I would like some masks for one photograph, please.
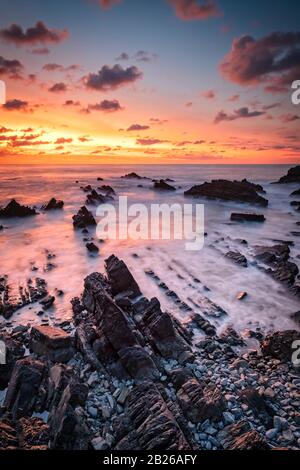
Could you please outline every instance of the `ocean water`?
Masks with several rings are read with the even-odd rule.
[[[195,308],[199,298],[207,297],[225,310],[229,314],[221,319],[210,319],[220,330],[230,323],[238,330],[260,327],[265,331],[298,327],[289,317],[291,313],[300,310],[299,301],[285,288],[255,266],[252,259],[254,245],[275,245],[274,240],[293,240],[291,254],[295,262],[299,262],[300,250],[298,239],[290,233],[297,230],[296,223],[300,218],[290,205],[290,194],[299,185],[270,185],[289,170],[289,165],[94,165],[87,166],[19,165],[1,165],[0,170],[0,205],[5,205],[12,197],[21,203],[39,207],[53,197],[64,200],[65,204],[63,211],[42,212],[36,217],[0,220],[5,228],[0,234],[0,275],[8,274],[10,283],[16,286],[24,284],[27,278],[42,277],[47,281],[49,292],[55,294],[55,289],[62,289],[65,295],[56,299],[55,306],[44,315],[50,323],[72,318],[70,299],[82,292],[84,278],[91,272],[104,270],[104,260],[113,253],[123,259],[128,265],[146,297],[158,297],[164,309],[168,309],[183,322],[188,322],[190,313],[179,309],[177,304],[166,296],[153,280],[145,274],[145,270],[152,270],[186,303],[201,313],[201,309]],[[207,235],[203,249],[197,252],[185,250],[183,240],[109,240],[99,245],[100,251],[98,256],[93,257],[88,254],[81,231],[74,231],[71,218],[85,202],[86,195],[79,187],[88,183],[95,187],[104,184],[112,185],[118,196],[128,196],[128,203],[184,203],[204,202],[205,207],[205,229]],[[266,209],[231,202],[189,200],[182,193],[193,185],[216,178],[235,179],[239,180],[244,178],[264,186],[269,205]],[[119,177],[132,171],[151,178],[172,178],[177,189],[174,193],[154,191],[151,180],[128,180]],[[231,211],[254,211],[266,214],[266,222],[262,224],[230,224]],[[37,314],[40,309],[37,304],[22,309],[13,316],[13,321],[20,323],[40,323],[41,319]],[[232,249],[239,250],[249,259],[249,268],[241,268],[225,258],[224,253]],[[48,252],[56,256],[50,261],[56,265],[52,270],[45,272]],[[249,295],[242,301],[235,299],[239,291],[246,291]],[[238,239],[247,239],[248,245],[242,245]],[[90,230],[90,235],[97,241],[97,235]],[[101,177],[105,180],[99,183],[96,177]],[[91,205],[90,210],[95,213],[95,208]],[[38,270],[32,271],[34,265]]]

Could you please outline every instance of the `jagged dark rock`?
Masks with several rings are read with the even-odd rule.
[[[30,349],[38,355],[45,356],[54,362],[68,362],[73,357],[74,353],[73,342],[71,336],[62,329],[48,326],[33,326],[31,330],[30,339]]]
[[[6,207],[2,208],[0,208],[0,218],[26,217],[28,216],[37,215],[37,213],[35,209],[27,206],[23,206],[18,203],[15,199],[12,199],[7,205]]]
[[[290,362],[292,359],[293,352],[296,351],[292,348],[294,341],[300,341],[300,332],[295,330],[286,330],[284,331],[278,331],[274,333],[268,334],[265,338],[261,343],[261,350],[264,356],[269,356],[285,361]]]
[[[263,222],[265,221],[265,217],[263,214],[245,213],[232,213],[231,216],[231,220],[233,221],[242,222],[240,221],[255,222]]]
[[[42,206],[42,209],[46,211],[60,209],[62,209],[64,205],[64,202],[61,200],[57,200],[54,197],[50,199],[50,200],[46,205]]]
[[[257,431],[251,429],[250,425],[245,421],[240,421],[240,422],[230,425],[226,427],[218,433],[218,438],[222,445],[225,450],[266,450],[270,448],[267,443]]]
[[[287,175],[284,176],[279,179],[275,184],[295,183],[299,183],[300,181],[300,166],[296,166],[288,170],[288,171]]]
[[[17,361],[14,367],[8,387],[3,405],[7,411],[9,411],[15,419],[25,416],[31,416],[33,411],[38,411],[42,408],[46,398],[46,387],[47,367],[44,362],[28,357]]]
[[[106,203],[109,199],[112,199],[109,196],[100,194],[94,189],[92,189],[92,190],[88,195],[87,193],[86,204],[94,205],[97,204],[102,204]]]
[[[297,190],[293,191],[290,195],[291,196],[300,196],[300,188]]]
[[[73,216],[73,226],[76,228],[85,228],[88,226],[95,226],[96,222],[91,212],[84,206],[83,205],[76,215]]]
[[[248,265],[247,258],[239,252],[236,252],[230,251],[225,254],[226,258],[227,258],[236,264],[237,264],[243,267],[247,267]]]
[[[174,191],[177,189],[173,186],[172,186],[165,181],[166,180],[160,179],[162,180],[156,181],[154,183],[153,188],[156,189],[161,190]]]
[[[191,448],[183,432],[178,423],[158,389],[152,382],[144,382],[134,387],[128,397],[126,407],[126,413],[128,416],[128,426],[119,437],[119,441],[116,446],[116,450],[142,450],[153,451],[161,449],[168,450],[176,450],[183,451]]]
[[[105,195],[116,195],[115,191],[111,186],[107,185],[102,185],[98,187],[98,190],[103,191],[107,194]]]
[[[230,201],[244,202],[246,203],[257,204],[266,207],[268,204],[268,200],[257,194],[258,189],[257,186],[245,180],[241,181],[213,180],[210,183],[206,182],[201,185],[197,185],[184,192],[184,196],[202,197],[210,199],[218,199]]]
[[[86,247],[89,252],[93,253],[97,253],[99,252],[99,248],[92,242],[88,242],[90,243],[86,243]]]
[[[122,260],[119,260],[116,256],[112,255],[105,260],[105,264],[109,281],[111,286],[112,295],[114,296],[123,292],[129,292],[131,296],[135,297],[141,295],[140,289],[126,265]]]
[[[194,423],[204,422],[205,420],[210,419],[213,421],[217,421],[222,415],[222,413],[225,409],[225,403],[221,393],[218,389],[210,387],[203,387],[196,379],[192,378],[183,384],[176,394],[180,405],[184,413],[191,422]]]
[[[121,176],[121,178],[130,179],[150,179],[147,177],[143,177],[134,172],[130,172],[132,173],[129,173],[123,176]]]

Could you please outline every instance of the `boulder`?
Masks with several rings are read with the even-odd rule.
[[[45,356],[53,362],[68,362],[73,357],[74,353],[73,342],[72,337],[63,330],[59,328],[47,326],[33,326],[31,330],[30,341],[29,348],[39,356]]]
[[[107,202],[108,198],[108,197],[98,193],[97,192],[95,189],[92,189],[91,193],[90,193],[87,195],[86,204],[92,204],[90,205],[101,204]]]
[[[197,185],[184,192],[184,196],[202,197],[210,199],[219,199],[227,201],[245,202],[246,203],[257,204],[265,207],[268,205],[268,201],[257,193],[257,186],[244,180],[245,181],[213,180],[211,183],[206,182],[201,185]]]
[[[292,356],[294,351],[295,351],[292,347],[294,341],[300,341],[300,332],[293,330],[286,330],[284,331],[278,331],[274,333],[268,334],[265,338],[261,343],[261,350],[264,356],[270,356],[280,360],[288,362],[292,360]]]
[[[146,177],[143,177],[134,172],[130,172],[132,173],[125,174],[124,176],[121,176],[121,178],[130,179],[150,179]]]
[[[26,217],[28,216],[37,215],[37,213],[35,209],[27,206],[23,206],[18,203],[15,199],[12,199],[7,205],[6,207],[2,208],[0,208],[0,218]]]
[[[232,213],[231,215],[231,219],[232,221],[241,222],[245,221],[250,222],[263,222],[265,221],[265,217],[263,214],[245,213]]]
[[[49,434],[49,427],[42,419],[35,417],[28,418],[24,417],[19,420],[17,425],[18,433],[19,444],[19,448],[23,450],[48,450]]]
[[[166,180],[160,179],[162,180],[156,181],[154,183],[153,189],[154,187],[154,189],[170,191],[174,191],[177,189],[173,186],[172,186],[165,181]]]
[[[85,245],[88,251],[92,253],[97,253],[99,252],[99,248],[92,242],[88,242],[90,243],[86,243],[86,245]]]
[[[54,197],[50,199],[50,200],[46,205],[42,206],[42,209],[46,211],[60,209],[62,209],[64,205],[64,202],[61,200],[57,200]]]
[[[284,176],[279,179],[280,180],[275,183],[279,184],[292,183],[299,183],[300,181],[300,166],[296,166],[288,170],[288,171],[287,175]]]
[[[84,206],[83,205],[76,215],[73,216],[73,226],[76,228],[85,228],[88,226],[95,226],[96,222],[91,212]]]

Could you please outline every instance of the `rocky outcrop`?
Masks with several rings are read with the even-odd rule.
[[[64,205],[64,202],[61,200],[57,200],[54,197],[50,199],[50,200],[46,205],[42,206],[42,210],[48,211],[51,210],[62,209]]]
[[[269,266],[269,268],[265,271],[269,274],[271,274],[274,279],[280,282],[289,287],[292,293],[298,296],[300,295],[300,287],[297,283],[297,276],[299,272],[297,265],[290,260],[290,249],[287,243],[280,245],[276,245],[269,247],[263,247],[259,246],[255,247],[255,256],[256,260],[260,261]]]
[[[36,209],[21,205],[14,199],[12,199],[7,205],[6,207],[2,208],[0,208],[0,218],[8,218],[19,217],[21,218],[34,215],[37,215]]]
[[[153,188],[155,189],[167,191],[175,191],[176,189],[175,187],[167,183],[165,180],[161,179],[162,180],[156,181],[154,183]]]
[[[114,189],[109,185],[102,185],[98,187],[98,190],[105,192],[106,195],[112,196],[116,195],[116,193]]]
[[[300,166],[296,166],[288,170],[288,171],[287,175],[284,176],[279,179],[280,180],[275,183],[278,184],[295,183],[299,183],[300,181]]]
[[[116,446],[116,450],[140,450],[153,451],[162,449],[167,450],[177,450],[182,451],[190,449],[190,446],[174,415],[156,386],[151,382],[144,382],[134,388],[128,397],[126,408],[126,413],[129,419],[128,425],[119,436],[119,441]]]
[[[95,189],[91,189],[93,190],[88,194],[87,195],[86,202],[87,206],[89,203],[90,205],[103,204],[112,199],[111,196],[99,194]]]
[[[47,295],[47,286],[45,280],[40,278],[33,279],[28,279],[24,286],[16,286],[9,283],[9,279],[6,275],[0,278],[0,313],[5,319],[9,319],[17,310],[24,306],[37,301],[43,298]]]
[[[21,418],[17,423],[10,419],[0,419],[0,449],[11,450],[45,450],[48,448],[49,434],[49,429],[46,423],[41,418]]]
[[[290,195],[291,196],[300,196],[300,188],[297,190],[293,191]]]
[[[284,331],[280,331],[267,335],[265,339],[261,343],[261,349],[262,353],[266,356],[270,356],[280,360],[287,361],[292,361],[292,356],[295,351],[296,350],[292,348],[294,341],[300,341],[300,332],[293,330],[286,330]]]
[[[99,252],[99,248],[92,242],[89,242],[85,245],[87,249],[90,253],[97,253]]]
[[[76,215],[73,216],[73,226],[76,228],[83,228],[83,229],[89,226],[95,226],[96,222],[91,212],[84,206],[83,205]]]
[[[243,267],[247,267],[248,265],[247,258],[239,252],[230,251],[225,254],[226,258],[230,260],[234,263],[239,265]]]
[[[121,178],[130,179],[139,179],[137,180],[144,179],[150,179],[146,177],[143,177],[139,175],[135,172],[131,172],[131,173],[126,174],[123,176],[121,176]]]
[[[71,336],[62,329],[48,326],[42,326],[36,326],[32,327],[30,337],[30,349],[38,355],[47,357],[54,362],[68,362],[74,354],[73,342]]]
[[[245,221],[248,222],[263,222],[265,221],[265,217],[263,214],[245,213],[232,213],[230,218],[232,221],[241,222]]]
[[[260,205],[266,207],[268,204],[268,200],[259,195],[257,186],[245,180],[241,181],[214,180],[209,183],[207,181],[201,185],[197,185],[184,192],[184,196],[202,197],[210,199],[219,199],[227,201],[232,201],[241,202]]]

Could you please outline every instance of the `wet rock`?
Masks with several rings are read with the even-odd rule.
[[[107,442],[100,436],[91,440],[91,444],[94,450],[98,451],[102,451],[110,449],[109,448],[109,446]]]
[[[73,357],[74,353],[73,342],[72,337],[63,330],[59,328],[47,326],[33,326],[31,330],[30,341],[30,349],[38,355],[45,356],[54,362],[68,362]]]
[[[99,248],[92,242],[88,242],[90,243],[86,243],[86,245],[85,245],[88,251],[92,253],[97,253],[99,252]]]
[[[106,194],[111,196],[116,195],[115,191],[111,186],[107,185],[103,185],[97,188],[99,189],[97,190],[104,191]]]
[[[55,297],[53,296],[48,295],[48,296],[41,300],[40,303],[42,306],[44,310],[46,310],[50,309],[53,305],[55,301]]]
[[[300,196],[300,188],[297,190],[293,191],[290,195],[291,196]]]
[[[257,186],[244,180],[240,181],[214,180],[210,183],[206,182],[201,185],[194,186],[183,194],[186,196],[201,197],[212,199],[217,199],[241,202],[256,204],[266,207],[268,205],[268,201],[257,193]]]
[[[123,292],[128,292],[134,297],[141,295],[141,293],[138,285],[124,262],[112,254],[110,257],[105,260],[105,264],[107,272],[109,283],[110,281],[112,295],[114,296]]]
[[[26,418],[24,417],[19,420],[17,427],[19,435],[19,445],[22,450],[48,450],[49,434],[49,428],[47,424],[41,419],[36,417]]]
[[[73,216],[73,226],[76,228],[85,228],[88,226],[92,226],[96,225],[96,222],[91,212],[84,206],[83,205],[76,215]]]
[[[244,291],[243,292],[239,292],[236,297],[238,301],[239,300],[242,300],[248,296],[248,293]]]
[[[46,205],[42,206],[42,209],[46,211],[60,209],[62,209],[64,205],[64,202],[61,200],[57,200],[54,197],[50,199],[50,200]]]
[[[5,218],[21,217],[25,217],[34,215],[38,215],[35,209],[27,206],[23,206],[18,203],[15,199],[12,199],[7,205],[6,207],[2,208],[0,208],[0,217]]]
[[[45,401],[46,395],[45,380],[47,373],[47,366],[42,362],[28,357],[17,361],[13,370],[3,405],[12,414],[13,418],[19,418],[23,416],[30,416],[33,411],[38,411],[41,405]]]
[[[14,450],[18,449],[19,445],[18,435],[14,424],[11,420],[7,419],[1,419],[0,422],[0,449],[3,450]]]
[[[145,450],[150,451],[158,449],[183,451],[191,449],[184,434],[171,410],[170,410],[155,384],[147,381],[135,386],[128,396],[126,408],[126,414],[129,418],[128,427],[125,431],[125,435],[120,439],[116,446],[116,450]]]
[[[165,180],[161,179],[162,180],[156,181],[155,180],[154,184],[153,188],[156,189],[160,190],[175,191],[176,189],[176,188],[167,183]]]
[[[28,279],[25,285],[17,286],[10,284],[7,276],[2,276],[4,277],[0,277],[0,313],[5,319],[9,319],[17,310],[24,306],[39,300],[47,295],[47,288],[45,280],[39,278],[33,279],[35,280]]]
[[[239,252],[230,251],[225,254],[226,258],[227,258],[236,264],[237,264],[243,267],[247,267],[248,265],[247,258]]]
[[[134,172],[130,172],[132,173],[129,173],[123,176],[121,176],[121,178],[130,179],[150,179],[146,177],[143,177]]]
[[[107,202],[108,201],[108,197],[98,193],[97,192],[95,189],[92,189],[91,193],[88,194],[86,200],[86,204],[94,205],[97,204],[103,204]]]
[[[182,387],[178,390],[177,395],[178,401],[184,413],[191,422],[194,423],[203,422],[208,419],[213,421],[217,421],[221,418],[222,414],[225,409],[225,402],[219,390],[212,387],[205,387],[204,389],[196,379],[190,379],[182,385]]]
[[[292,355],[294,351],[292,347],[294,341],[300,340],[300,332],[293,330],[286,330],[284,331],[280,331],[267,335],[261,343],[261,350],[264,356],[270,356],[288,362],[292,360]]]
[[[288,171],[287,175],[284,176],[279,179],[280,180],[275,183],[279,184],[292,183],[299,183],[300,181],[300,166],[296,166],[288,170]]]
[[[241,336],[231,327],[229,326],[220,334],[219,339],[220,342],[229,344],[231,346],[241,346],[245,345],[245,343]]]
[[[261,214],[247,213],[232,213],[231,216],[231,220],[233,221],[242,222],[240,221],[255,222],[264,222],[265,220],[265,216]]]
[[[264,438],[256,431],[251,429],[249,424],[245,421],[241,421],[235,424],[232,424],[226,427],[218,433],[218,439],[225,450],[266,450],[270,448]]]

